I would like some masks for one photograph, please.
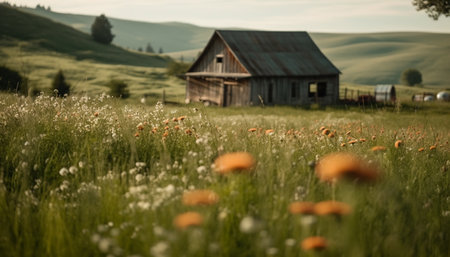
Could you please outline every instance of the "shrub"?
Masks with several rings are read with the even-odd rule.
[[[71,94],[70,93],[70,84],[68,84],[65,80],[64,74],[63,74],[62,70],[59,70],[57,74],[55,76],[52,83],[52,90],[54,90],[55,91],[57,96],[60,97]]]
[[[174,76],[181,75],[185,73],[186,73],[190,66],[190,64],[181,62],[172,61],[168,64],[167,69],[167,74],[170,76]]]
[[[91,35],[95,41],[96,41],[103,44],[110,44],[112,41],[115,35],[114,36],[111,32],[112,26],[109,21],[104,14],[100,15],[101,16],[96,17],[94,22],[91,27]]]
[[[26,78],[22,77],[17,71],[11,69],[4,66],[0,66],[0,91],[5,91],[9,92],[20,93],[24,95],[26,95],[28,90]]]
[[[128,89],[128,86],[124,81],[120,80],[111,80],[107,85],[110,89],[109,95],[110,93],[110,95],[115,97],[124,99],[129,97],[130,95],[130,93]]]

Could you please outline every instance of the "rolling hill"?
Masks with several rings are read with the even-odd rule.
[[[92,60],[103,63],[155,67],[166,67],[169,58],[162,57],[157,55],[141,54],[128,51],[120,47],[113,45],[104,45],[96,42],[87,34],[68,26],[37,15],[30,14],[0,3],[0,38],[2,42],[13,41],[17,41],[26,42],[25,47],[34,48],[38,51],[50,51],[71,56],[79,60]]]
[[[425,86],[450,87],[449,77],[450,65],[450,34],[429,33],[421,32],[390,32],[388,33],[363,33],[347,34],[325,33],[310,33],[315,42],[328,57],[342,72],[342,81],[346,82],[364,84],[391,84],[398,83],[402,71],[408,68],[417,68],[422,72]],[[192,61],[207,43],[214,29],[176,22],[168,23],[151,23],[109,18],[113,26],[113,33],[117,34],[114,43],[124,47],[134,48],[143,47],[150,42],[156,51],[161,46],[166,54],[177,59],[182,58],[186,61]],[[20,8],[25,11],[46,17],[71,26],[88,33],[95,16],[58,13],[39,9],[27,8]]]

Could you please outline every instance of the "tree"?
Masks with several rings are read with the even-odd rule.
[[[91,35],[95,41],[96,41],[103,44],[110,44],[112,41],[115,35],[113,35],[111,31],[112,27],[108,20],[104,14],[100,15],[101,16],[96,17],[94,22],[91,27]]]
[[[3,91],[19,93],[26,95],[28,90],[26,78],[22,77],[17,71],[11,69],[4,66],[0,66],[0,91]]]
[[[425,10],[425,11],[428,15],[429,16],[435,20],[439,20],[437,19],[441,16],[439,15],[444,15],[446,17],[450,16],[450,0],[413,0],[413,5],[416,6],[417,11]]]
[[[154,50],[150,43],[148,43],[146,47],[146,52],[149,53],[154,53]]]
[[[401,83],[409,86],[420,85],[422,82],[422,74],[416,69],[408,69],[404,71],[401,76]]]
[[[162,54],[163,52],[163,48],[161,46],[158,51],[159,54]]]
[[[124,99],[129,97],[130,95],[130,93],[128,89],[128,86],[124,81],[120,80],[111,80],[107,85],[110,89],[109,95],[110,93],[110,95],[115,97]]]
[[[58,97],[62,97],[70,94],[70,84],[67,83],[63,74],[62,70],[59,70],[57,74],[55,76],[52,83],[52,88],[55,92]]]

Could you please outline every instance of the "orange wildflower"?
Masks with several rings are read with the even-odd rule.
[[[332,201],[321,201],[323,202],[316,203],[314,206],[314,210],[315,214],[320,215],[338,215],[336,216],[346,215],[351,213],[352,209],[348,204],[342,202]]]
[[[185,132],[186,134],[191,135],[192,133],[193,132],[189,129],[186,129]]]
[[[187,116],[181,116],[177,118],[179,121],[183,121],[186,117]]]
[[[162,136],[164,137],[164,138],[168,136],[169,134],[168,130],[167,132],[166,130]]]
[[[176,217],[173,222],[176,227],[180,229],[184,229],[189,227],[192,226],[199,226],[203,224],[203,216],[200,214],[196,212],[188,212],[181,214]]]
[[[429,150],[435,150],[437,146],[435,145],[433,145],[429,147]]]
[[[314,237],[309,237],[305,239],[301,242],[301,248],[304,250],[322,250],[326,248],[327,248],[328,244],[326,239],[322,237],[316,236]]]
[[[330,138],[334,138],[335,137],[335,133],[333,132],[332,132],[328,134],[329,139]]]
[[[358,140],[354,139],[356,140],[352,140],[347,143],[352,145],[358,142]]]
[[[178,120],[175,116],[172,120],[173,122],[177,122]]]
[[[375,146],[371,148],[371,151],[374,152],[381,152],[386,151],[387,148],[383,146]]]
[[[378,171],[373,167],[359,158],[355,155],[350,153],[344,153],[334,153],[324,156],[318,163],[315,168],[316,175],[318,176],[320,180],[332,182],[339,179],[343,177],[348,178],[355,178],[359,180],[368,181],[375,180],[378,175]]]
[[[169,130],[169,126],[165,126],[164,128],[165,130]]]
[[[219,200],[219,196],[214,192],[210,190],[192,190],[194,191],[184,192],[182,200],[184,205],[190,206],[205,205],[209,205],[216,204]]]
[[[144,129],[144,125],[141,123],[137,125],[137,129],[141,131]]]
[[[294,202],[290,204],[288,209],[291,214],[314,214],[314,203],[310,202]]]
[[[95,112],[94,115],[96,117],[100,116],[99,115],[99,112]]]
[[[318,129],[321,131],[325,130],[327,128],[324,126],[322,126]]]
[[[274,133],[274,130],[272,129],[268,129],[264,131],[266,132],[265,133],[266,135]]]
[[[179,130],[181,128],[177,125],[175,126],[174,127],[175,130]]]
[[[139,132],[136,132],[134,136],[137,137],[141,136],[140,135]]]
[[[425,149],[426,148],[422,147],[417,150],[420,152],[421,152],[425,150]]]
[[[257,131],[257,128],[252,128],[248,129],[248,132],[253,132]]]
[[[403,146],[403,141],[401,140],[397,140],[394,145],[396,149],[397,148],[399,148],[402,144]]]
[[[339,146],[344,147],[346,146],[346,143],[340,143],[342,144]]]
[[[376,136],[374,134],[372,137],[372,140],[376,140]]]
[[[351,133],[351,131],[348,131],[347,130],[346,135],[350,135]]]
[[[169,120],[167,119],[162,122],[167,125],[169,122]]]
[[[214,163],[215,167],[215,171],[222,174],[226,174],[234,171],[243,170],[250,170],[255,166],[255,161],[252,155],[246,152],[236,152],[232,153],[228,153],[220,156],[216,159]]]
[[[330,134],[330,130],[328,129],[324,129],[323,131],[322,129],[322,134],[325,135],[326,135]]]
[[[366,139],[364,138],[360,138],[359,141],[362,142],[366,142]]]

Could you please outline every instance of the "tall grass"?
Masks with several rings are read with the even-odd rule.
[[[448,170],[450,166],[448,141],[450,125],[446,115],[373,111],[369,113],[336,111],[309,111],[290,108],[239,108],[233,109],[182,107],[127,105],[106,96],[56,98],[43,95],[33,99],[7,95],[0,95],[0,241],[0,255],[5,256],[307,256],[447,256],[449,252],[450,203]],[[339,151],[351,152],[378,166],[383,174],[377,183],[362,185],[347,181],[333,185],[318,181],[312,165],[326,154]],[[292,201],[308,201],[317,202],[331,199],[348,203],[354,209],[350,215],[343,217],[327,217],[292,215],[287,210]],[[254,156],[257,164],[251,173],[224,176],[215,173],[212,165],[218,155],[236,151],[246,151]],[[194,189],[211,189],[219,195],[219,204],[208,206],[183,206],[181,199],[183,192]],[[205,217],[203,225],[182,230],[175,227],[172,222],[177,215],[187,211],[196,211]],[[313,235],[323,236],[331,243],[320,253],[309,253],[298,246],[302,240]],[[323,135],[319,129],[322,125],[335,132],[334,138]],[[369,151],[376,144],[388,148],[383,152]],[[402,148],[394,148],[394,142],[400,139],[405,142]],[[359,143],[340,146],[351,139],[357,139]],[[274,129],[273,133],[266,134],[265,129]],[[242,229],[245,221],[251,229]],[[174,118],[186,116],[184,120]]]

